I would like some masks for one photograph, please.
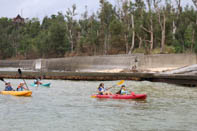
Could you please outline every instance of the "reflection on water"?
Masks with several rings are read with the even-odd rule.
[[[52,131],[54,130],[63,131],[68,130],[79,131],[96,131],[105,130],[107,131],[140,130],[144,131],[151,130],[197,130],[196,122],[197,120],[197,114],[196,110],[197,106],[196,102],[197,98],[197,88],[189,88],[178,86],[160,83],[125,81],[125,84],[128,88],[136,93],[147,93],[147,100],[128,100],[106,99],[101,99],[91,98],[90,96],[95,93],[100,82],[84,81],[67,81],[59,80],[55,81],[45,80],[42,82],[52,82],[52,88],[38,87],[40,88],[29,87],[33,92],[32,97],[19,97],[4,95],[0,95],[0,120],[1,130],[9,131],[11,130],[30,131],[41,130],[39,131],[48,130]],[[105,81],[105,86],[108,87],[119,81]],[[13,87],[16,87],[21,80],[11,80]],[[120,87],[115,87],[110,91],[114,92],[118,91]],[[3,90],[4,83],[0,83],[0,90]],[[28,84],[32,84],[33,80],[26,80]]]

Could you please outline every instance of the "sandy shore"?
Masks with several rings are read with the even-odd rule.
[[[144,70],[135,70],[121,69],[116,69],[106,70],[92,71],[90,72],[100,72],[109,73],[113,73],[128,72],[139,72],[144,73],[142,72],[147,73],[151,73],[162,72],[174,70],[180,68],[178,67],[167,67],[169,68],[165,67],[167,68],[148,68]]]

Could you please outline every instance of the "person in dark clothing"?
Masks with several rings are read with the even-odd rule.
[[[14,91],[14,89],[12,87],[10,82],[6,82],[5,85],[5,91]]]

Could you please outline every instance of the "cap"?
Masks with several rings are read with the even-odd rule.
[[[8,84],[11,82],[7,81],[4,83]]]

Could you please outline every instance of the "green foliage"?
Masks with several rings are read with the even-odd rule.
[[[177,6],[173,5],[168,1],[161,0],[162,5],[150,3],[150,11],[148,4],[142,0],[126,1],[120,1],[118,6],[112,4],[106,0],[100,0],[100,7],[96,14],[89,14],[87,10],[83,13],[81,18],[76,19],[76,15],[80,15],[76,13],[77,6],[74,5],[64,13],[59,12],[55,15],[47,16],[40,22],[38,18],[26,19],[24,24],[18,24],[13,22],[13,20],[4,17],[0,18],[0,59],[17,58],[23,58],[27,59],[40,58],[63,57],[69,55],[93,55],[110,54],[127,53],[133,49],[133,53],[150,53],[154,54],[161,53],[162,32],[164,25],[163,21],[165,15],[165,32],[164,43],[165,45],[162,53],[174,53],[197,52],[197,10],[190,6],[181,7],[182,11],[178,9]],[[153,28],[153,49],[150,51],[151,29],[151,23]],[[133,17],[133,24],[132,25],[132,19]]]
[[[165,46],[163,53],[169,54],[172,53],[176,53],[176,51],[174,47],[172,46]],[[161,53],[161,49],[159,48],[155,48],[152,52],[152,54],[160,54]]]
[[[188,25],[188,26],[185,31],[184,36],[185,43],[184,43],[186,48],[190,48],[192,44],[192,37],[193,29],[192,25]]]
[[[110,27],[111,40],[110,42],[113,47],[114,48],[122,50],[121,49],[123,44],[124,44],[124,40],[122,38],[123,31],[123,27],[120,21],[116,19],[114,19],[110,24],[109,29]],[[121,42],[122,44],[120,44]]]
[[[145,48],[137,48],[135,49],[134,49],[133,53],[144,53],[145,55],[146,51]]]
[[[197,42],[194,47],[194,50],[197,55]]]

